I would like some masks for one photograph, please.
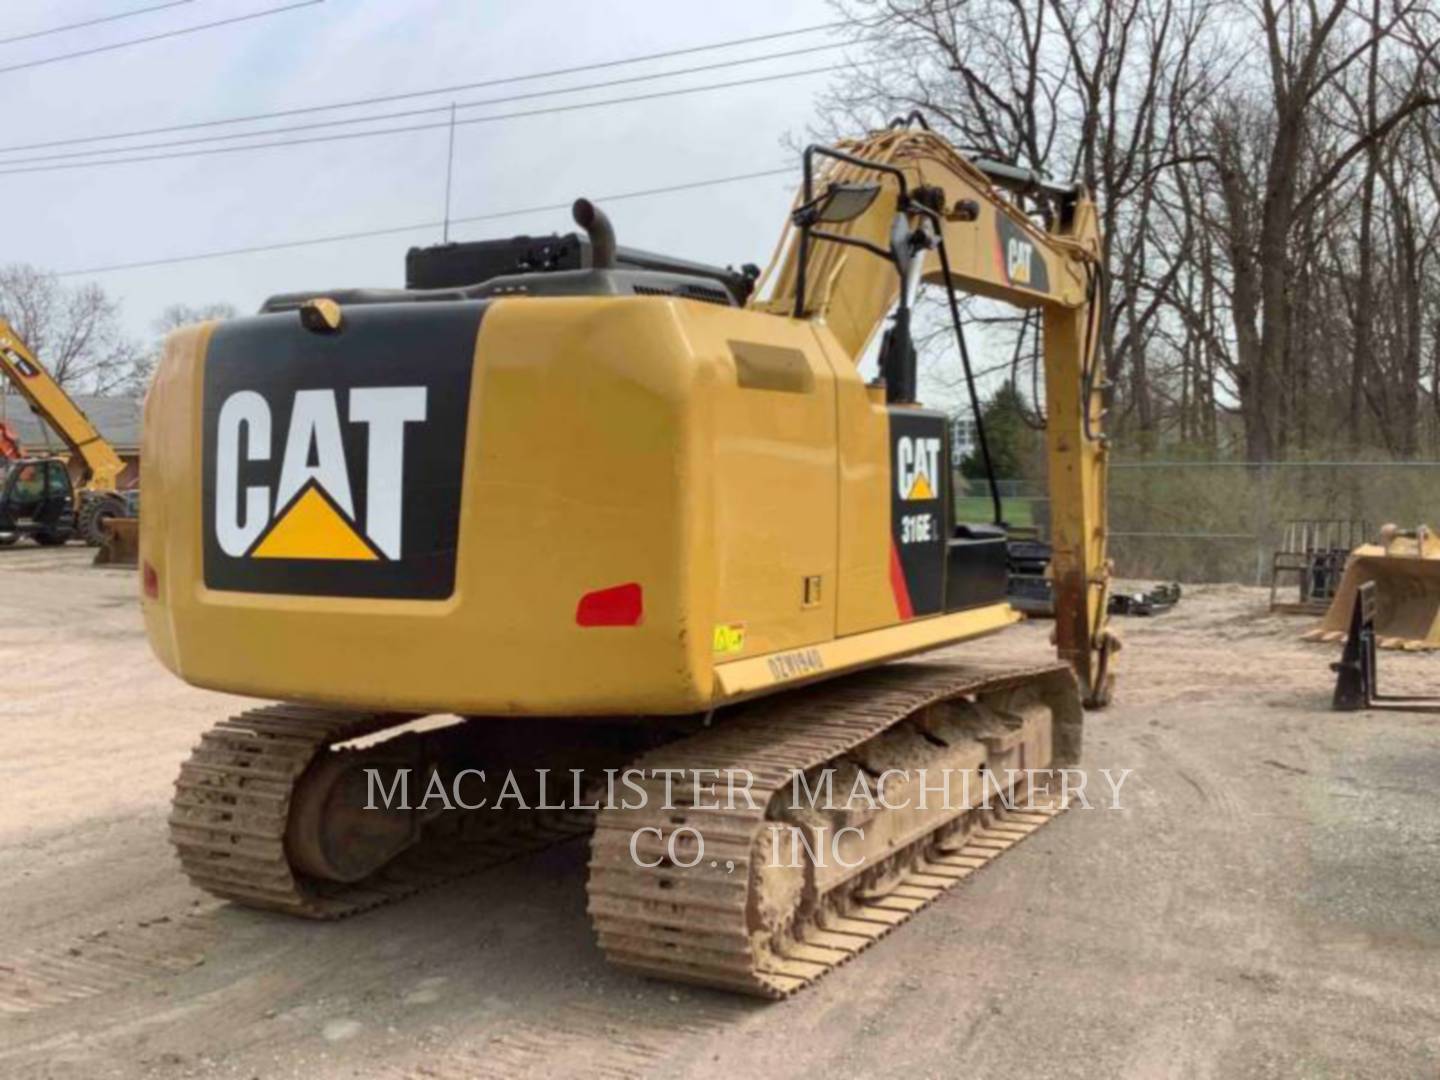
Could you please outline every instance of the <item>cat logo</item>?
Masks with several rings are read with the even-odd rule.
[[[1048,292],[1050,288],[1046,261],[1039,252],[1033,239],[1024,229],[1005,214],[996,215],[997,231],[995,253],[997,274],[1003,275],[1004,283],[1038,292]]]
[[[1032,277],[1031,267],[1034,255],[1034,246],[1025,240],[1016,237],[1009,239],[1007,246],[1007,274],[1012,284],[1029,285]]]
[[[6,360],[23,376],[27,378],[36,378],[40,372],[27,360],[17,352],[6,347],[4,351]]]
[[[896,468],[897,488],[900,498],[905,501],[921,501],[938,499],[941,486],[940,460],[942,442],[941,438],[902,436],[896,441]]]
[[[295,390],[275,483],[242,483],[242,471],[253,478],[256,463],[276,463],[271,405],[255,390],[239,390],[226,397],[219,410],[214,455],[214,533],[221,552],[232,558],[377,562],[402,559],[405,447],[407,427],[424,424],[427,416],[427,389],[423,386],[353,387],[345,393],[345,424],[365,429],[361,485],[352,485],[352,461],[347,460],[338,393],[332,389]],[[357,516],[355,493],[363,485],[364,521]]]

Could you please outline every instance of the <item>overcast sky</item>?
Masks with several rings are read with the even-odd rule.
[[[536,0],[527,4],[469,0],[327,0],[272,16],[61,62],[0,72],[5,147],[195,122],[519,75],[827,23],[836,16],[823,0],[666,3],[655,0]],[[448,131],[442,129],[173,160],[1,175],[6,243],[0,262],[26,262],[58,272],[440,220],[443,214]],[[783,137],[803,131],[827,74],[651,101],[457,127],[452,215],[464,217],[795,165],[795,175],[614,203],[609,208],[622,243],[721,263],[765,262],[780,230],[799,171]],[[441,239],[436,228],[382,237],[89,276],[123,302],[126,326],[140,338],[167,304],[227,301],[248,312],[274,291],[402,283],[405,249]],[[591,72],[254,124],[129,139],[139,145],[534,92],[822,44],[826,35],[815,34]],[[0,68],[282,6],[296,0],[189,0],[151,13],[0,46]],[[837,52],[820,53],[660,81],[461,111],[460,119],[827,66],[840,60]],[[0,11],[0,38],[154,6],[164,0],[8,0]],[[553,211],[453,227],[452,239],[570,230],[568,213]],[[0,152],[0,173],[15,160],[128,144],[116,142]],[[443,113],[386,121],[384,126],[444,123]]]

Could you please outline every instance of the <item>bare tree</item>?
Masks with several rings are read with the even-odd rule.
[[[828,97],[830,127],[850,129],[918,108],[966,151],[1082,182],[1096,194],[1102,217],[1111,315],[1102,341],[1108,381],[1121,391],[1116,412],[1147,437],[1156,427],[1149,357],[1167,291],[1185,264],[1188,242],[1157,246],[1147,224],[1162,176],[1184,162],[1176,110],[1217,62],[1201,35],[1212,0],[1113,0],[1089,6],[1050,0],[843,0],[840,7],[852,18],[873,56]]]
[[[147,387],[163,352],[165,339],[173,331],[192,324],[214,320],[226,320],[236,317],[239,311],[229,302],[214,302],[209,304],[195,306],[179,303],[170,305],[151,323],[154,339],[149,349],[138,356],[125,388],[125,392],[136,395],[143,394]]]
[[[1210,146],[1228,228],[1240,398],[1247,454],[1251,460],[1267,460],[1286,450],[1288,427],[1283,388],[1295,307],[1292,284],[1297,236],[1337,190],[1354,181],[1354,164],[1363,160],[1360,255],[1363,262],[1355,310],[1361,320],[1352,351],[1351,396],[1358,403],[1370,348],[1373,204],[1379,149],[1410,116],[1440,104],[1430,63],[1439,42],[1424,3],[1404,3],[1382,13],[1380,0],[1373,0],[1367,12],[1352,11],[1348,0],[1335,0],[1327,7],[1313,0],[1254,0],[1246,9],[1264,43],[1265,81],[1237,79],[1217,88],[1192,137]],[[1351,426],[1358,444],[1358,417]]]
[[[1440,287],[1432,284],[1439,200],[1440,16],[1427,0],[1037,0],[837,0],[865,53],[825,102],[831,131],[874,125],[918,107],[965,150],[1083,181],[1098,196],[1105,232],[1111,315],[1103,339],[1108,379],[1118,390],[1110,420],[1129,448],[1142,451],[1180,437],[1224,453],[1233,443],[1250,461],[1334,447],[1340,442],[1414,455],[1424,431],[1440,434]]]
[[[122,332],[119,303],[94,284],[66,287],[57,277],[22,263],[0,268],[0,315],[7,319],[62,386],[73,392],[110,393],[123,389],[132,377],[140,351]]]

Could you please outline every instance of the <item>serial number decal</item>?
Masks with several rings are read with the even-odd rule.
[[[773,678],[778,681],[820,672],[825,669],[825,663],[817,648],[807,648],[778,655],[768,658],[768,664]]]

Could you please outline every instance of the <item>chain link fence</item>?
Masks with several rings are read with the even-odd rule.
[[[1119,576],[1144,579],[1269,584],[1273,554],[1285,544],[1288,524],[1301,520],[1368,522],[1372,534],[1387,521],[1408,529],[1423,523],[1440,525],[1440,462],[1291,461],[1254,464],[1224,461],[1112,461],[1109,476],[1110,551]],[[1037,529],[1043,539],[1049,537],[1050,507],[1044,484],[1019,480],[997,480],[1006,522],[1011,526]],[[957,514],[960,520],[987,521],[992,517],[989,486],[984,480],[957,480]]]

